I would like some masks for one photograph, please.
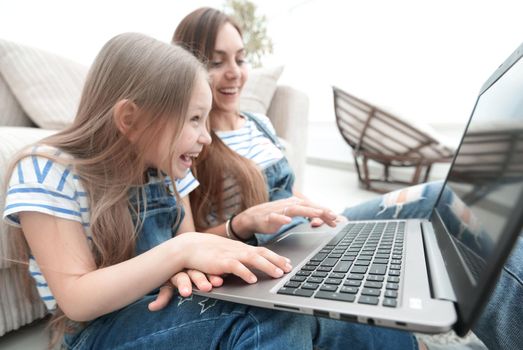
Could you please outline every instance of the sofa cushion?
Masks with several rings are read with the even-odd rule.
[[[0,76],[0,126],[30,126],[34,125],[25,113],[1,75]]]
[[[31,120],[41,128],[50,129],[61,129],[71,123],[75,115],[85,77],[87,73],[87,67],[56,55],[37,49],[0,39],[0,73],[18,101]]]
[[[244,85],[240,99],[240,109],[246,111],[266,115],[277,86],[277,82],[283,71],[283,66],[280,66],[272,68],[260,68],[254,69],[250,72],[249,77]]]

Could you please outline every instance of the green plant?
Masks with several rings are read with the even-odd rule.
[[[242,29],[245,48],[247,55],[247,59],[253,67],[260,67],[261,65],[262,58],[265,54],[269,54],[273,52],[273,45],[272,41],[267,34],[266,20],[267,20],[265,15],[258,16],[256,13],[257,8],[255,4],[248,0],[227,0],[225,4],[225,12],[235,20]]]

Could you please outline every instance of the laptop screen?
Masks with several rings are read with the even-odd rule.
[[[499,273],[499,266],[502,265],[521,229],[523,184],[523,62],[517,50],[486,83],[477,101],[461,144],[448,175],[445,187],[439,199],[433,214],[433,220],[438,240],[458,300],[458,311],[462,328],[469,328],[472,322],[479,314],[478,306],[486,300]]]

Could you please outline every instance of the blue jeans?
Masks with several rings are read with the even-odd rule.
[[[73,334],[67,334],[64,339],[64,345],[70,349],[228,349],[325,349],[417,349],[417,343],[413,335],[405,332],[361,325],[280,311],[259,308],[197,296],[185,298],[176,295],[162,311],[150,312],[146,306],[156,298],[157,291],[152,290],[150,294],[121,309],[93,320]],[[139,211],[143,223],[138,238],[137,253],[144,251],[172,237],[178,208],[175,201],[160,184],[149,184],[141,191],[131,192],[130,202],[135,204],[143,192],[148,202],[146,211]]]
[[[523,336],[521,330],[523,326],[523,238],[521,235],[503,269],[498,282],[481,316],[473,328],[474,333],[478,336],[489,349],[521,349],[523,345]],[[420,185],[390,193],[352,208],[347,208],[342,214],[352,220],[390,219],[395,218],[403,219],[410,218],[428,218],[442,186],[442,182],[435,182],[424,185]],[[452,195],[446,191],[441,198],[450,204],[453,200]],[[488,243],[479,245],[477,249],[488,247]],[[480,237],[483,243],[487,240]],[[451,215],[450,211],[444,215]]]
[[[147,310],[147,304],[153,300],[156,296],[147,296],[123,309],[101,317],[91,323],[81,332],[66,338],[67,347],[71,349],[230,349],[310,349],[314,347],[318,349],[417,349],[416,339],[408,333],[318,318],[290,313],[252,307],[196,296],[187,298],[175,297],[165,309],[154,313]]]

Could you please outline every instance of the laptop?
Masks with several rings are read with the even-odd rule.
[[[259,283],[250,285],[233,276],[228,276],[223,286],[208,293],[194,291],[199,295],[256,306],[424,333],[440,333],[453,329],[459,335],[465,335],[479,316],[496,283],[503,265],[522,230],[523,218],[523,72],[523,44],[491,75],[482,88],[443,187],[429,220],[349,221],[334,228],[326,227],[312,228],[307,224],[298,225],[266,246],[272,250],[291,259],[295,269],[278,280],[259,273]],[[449,194],[454,197],[449,203]]]

